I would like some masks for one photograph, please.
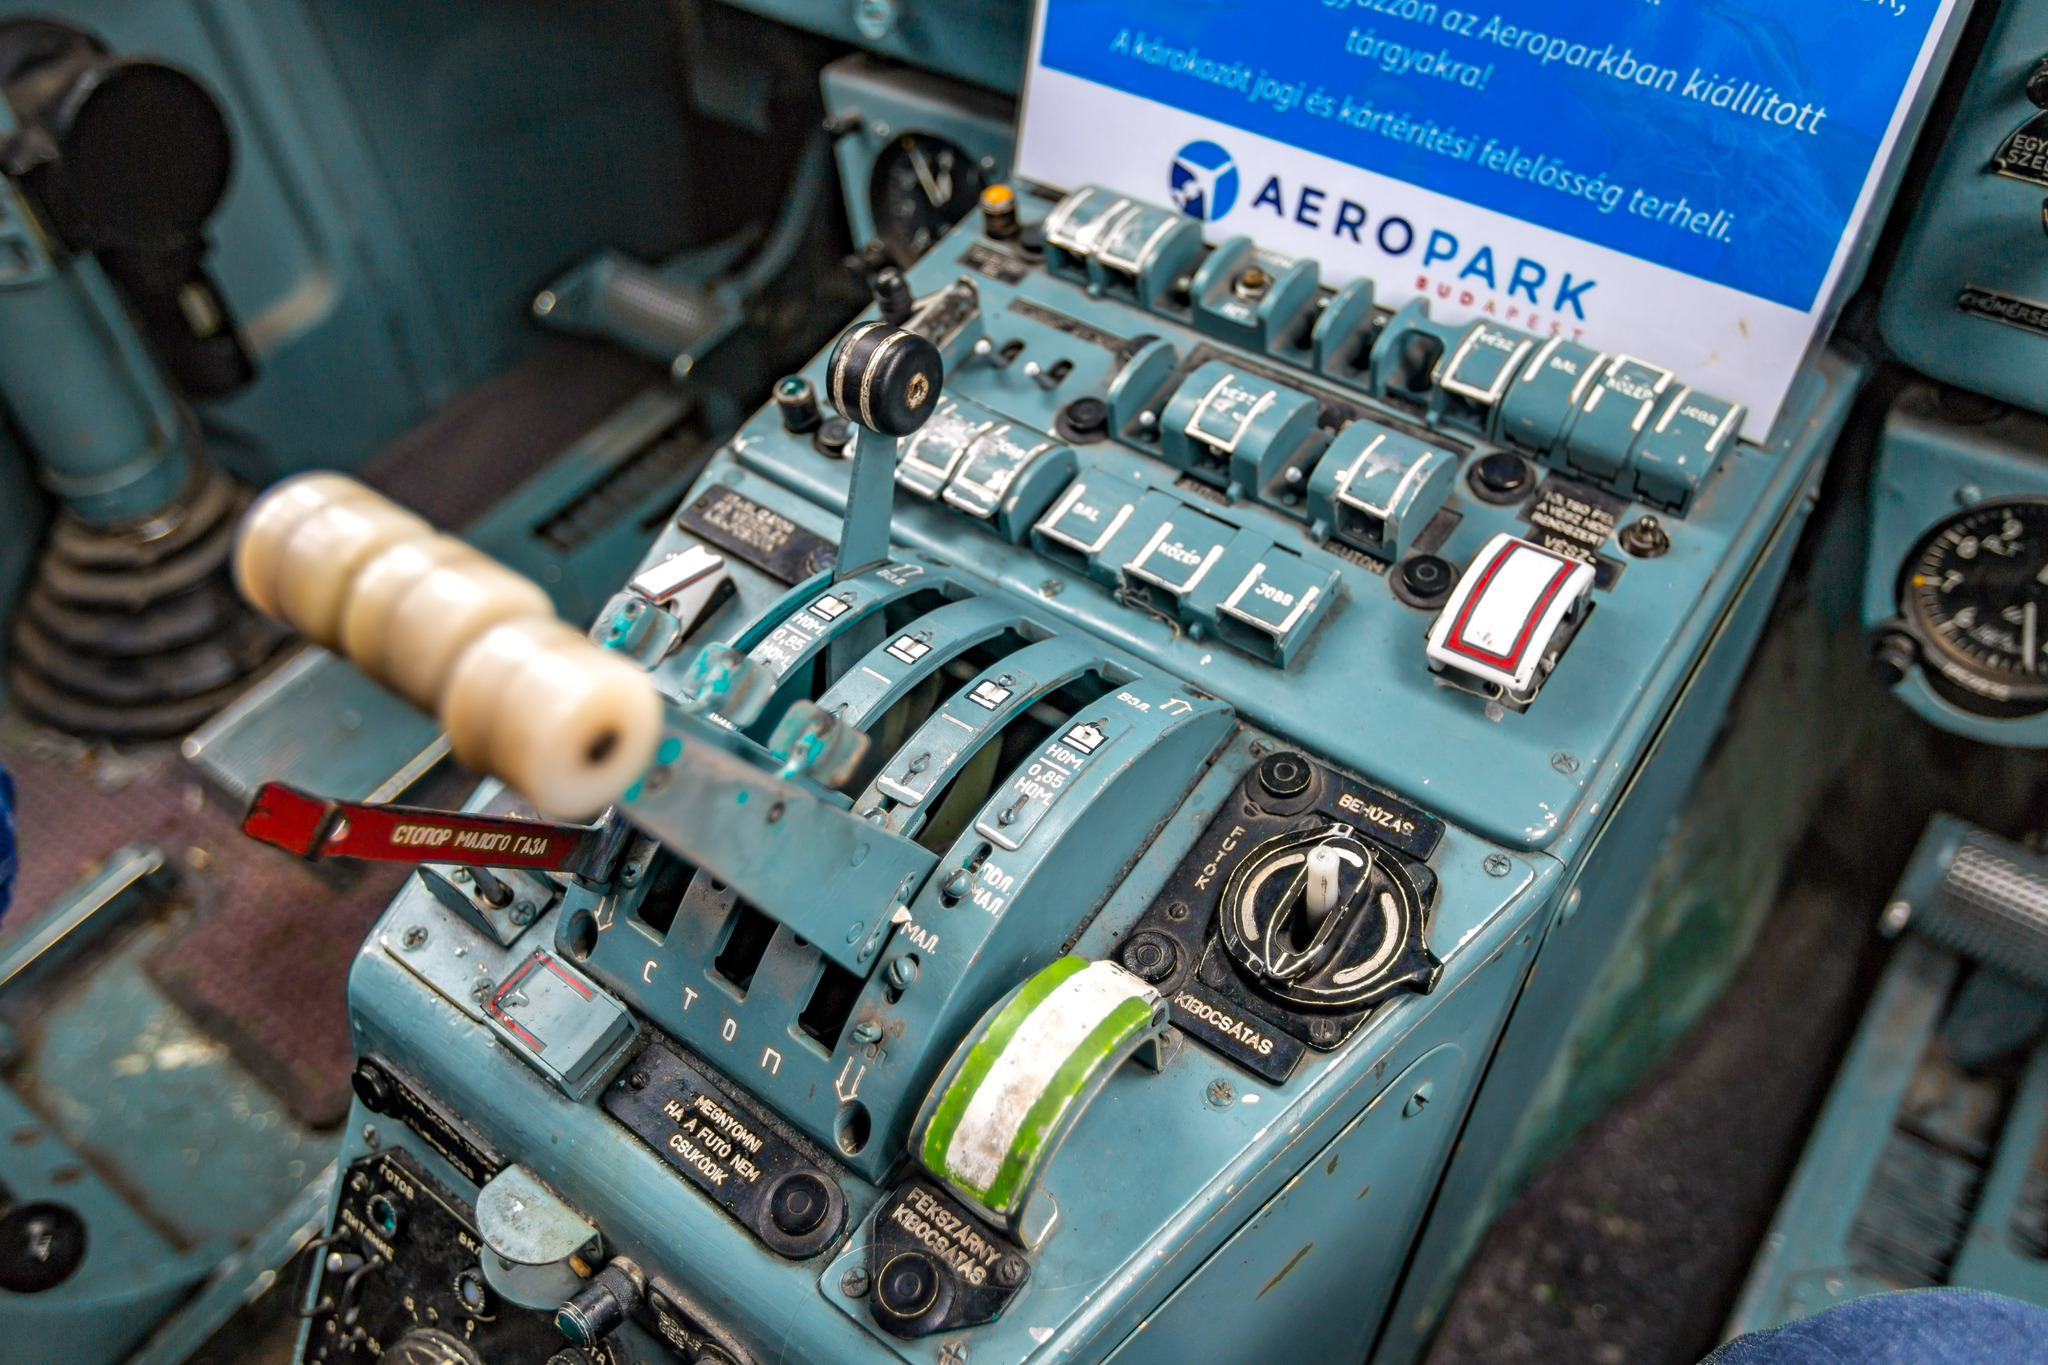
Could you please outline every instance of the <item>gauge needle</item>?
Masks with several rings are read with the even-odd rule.
[[[942,207],[948,197],[942,194],[933,174],[930,166],[922,151],[913,143],[908,150],[912,164],[929,202],[935,207]]]
[[[2025,604],[2023,616],[2022,661],[2024,671],[2030,675],[2036,672],[2035,660],[2037,641],[2037,629],[2036,625],[2037,611],[2036,603],[2030,601]]]

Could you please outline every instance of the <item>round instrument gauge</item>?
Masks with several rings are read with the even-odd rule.
[[[1926,535],[1906,562],[1900,588],[1901,610],[1923,646],[1923,666],[1931,685],[1948,700],[1979,715],[2010,718],[2048,710],[2048,499],[2019,499],[1977,505],[1946,519]]]
[[[906,267],[915,262],[976,205],[984,183],[977,160],[956,145],[935,135],[914,132],[898,135],[878,155],[870,179],[870,204],[878,237],[896,264]]]

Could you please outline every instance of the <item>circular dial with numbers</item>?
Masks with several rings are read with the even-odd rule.
[[[870,182],[870,203],[879,239],[899,267],[913,264],[977,203],[984,183],[976,159],[952,143],[935,135],[911,132],[898,135],[877,156]]]
[[[2048,709],[2048,498],[1982,503],[1949,518],[1930,531],[1907,561],[1901,587],[1901,608],[1925,646],[1924,661],[1930,683],[1949,701],[1979,714],[2008,718]]]

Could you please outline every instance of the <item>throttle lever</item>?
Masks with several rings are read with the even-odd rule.
[[[566,873],[595,880],[604,880],[624,841],[622,822],[612,819],[584,826],[393,805],[372,805],[319,798],[277,781],[262,785],[241,825],[244,834],[308,860],[337,856],[396,863],[459,863],[474,868],[510,868]]]

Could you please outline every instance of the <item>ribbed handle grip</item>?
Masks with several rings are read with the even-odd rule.
[[[1911,924],[1929,937],[1961,953],[2048,991],[2048,858],[1983,831],[1972,829],[1962,836],[1935,891],[1913,913]]]

